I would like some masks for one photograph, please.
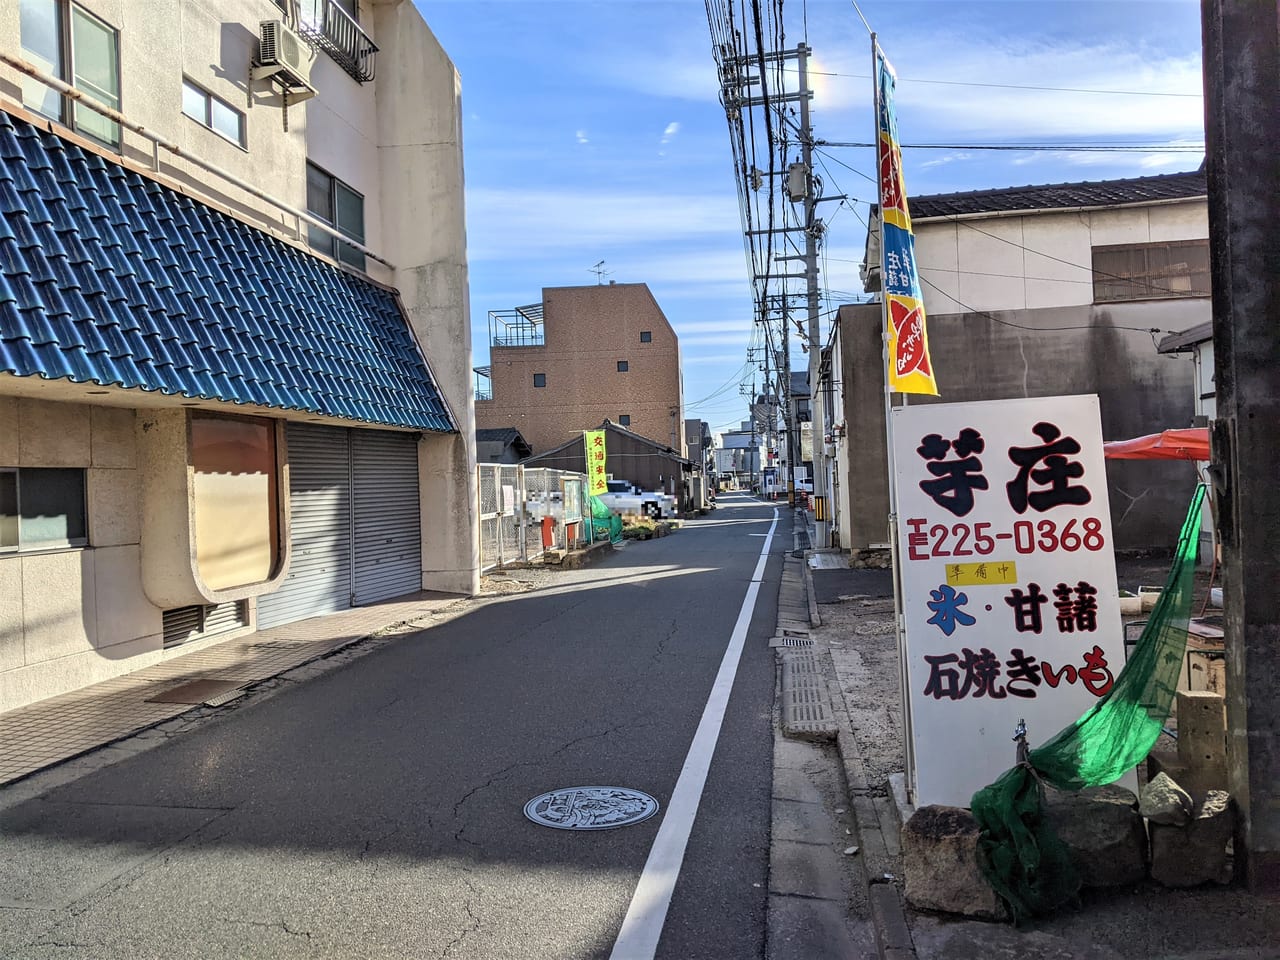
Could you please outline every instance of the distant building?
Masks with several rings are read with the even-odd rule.
[[[754,429],[751,421],[743,421],[738,430],[723,432],[719,438],[719,444],[714,451],[716,473],[722,483],[731,476],[740,487],[748,488],[759,479],[763,439],[759,432]]]
[[[694,473],[696,464],[680,455],[677,449],[654,441],[606,420],[590,428],[606,430],[606,473],[610,479],[624,480],[646,490],[674,495],[684,510],[688,498],[687,481]],[[580,432],[561,445],[533,456],[523,464],[527,467],[548,468],[586,473],[584,436]]]
[[[714,463],[712,455],[713,439],[708,422],[694,419],[686,419],[684,423],[685,431],[685,454],[691,460],[701,465],[704,471],[714,471]]]
[[[678,338],[645,283],[545,288],[540,304],[489,313],[490,363],[476,370],[476,423],[480,429],[516,428],[537,453],[559,446],[583,430],[597,428],[605,419],[681,453],[683,445],[682,392]]]
[[[532,449],[517,429],[508,427],[496,429],[476,429],[476,439],[477,463],[496,463],[515,464],[527,459],[532,453]]]

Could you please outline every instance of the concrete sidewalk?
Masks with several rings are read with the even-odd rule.
[[[1280,902],[1254,896],[1236,887],[1204,887],[1187,890],[1166,889],[1149,881],[1137,886],[1084,892],[1079,910],[1065,910],[1055,917],[1022,927],[917,912],[903,904],[899,814],[888,779],[904,769],[897,642],[894,633],[891,573],[826,567],[806,570],[811,594],[816,597],[821,624],[810,632],[817,652],[833,672],[832,705],[839,728],[838,741],[872,895],[884,898],[887,922],[879,927],[881,956],[897,960],[915,956],[925,960],[1266,960],[1280,959]],[[894,910],[903,923],[893,922]],[[896,945],[884,941],[896,935]]]
[[[467,598],[446,594],[422,592],[382,603],[353,609],[209,644],[144,669],[0,714],[0,785],[20,780],[36,772],[111,743],[202,706],[217,706],[237,698],[251,687],[301,665],[331,655],[363,639],[399,626],[440,619],[454,606],[467,604]],[[197,687],[187,687],[200,681],[212,681]]]

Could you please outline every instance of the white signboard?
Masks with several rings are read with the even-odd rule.
[[[1015,762],[1014,730],[1024,717],[1033,748],[1076,719],[1109,690],[1124,658],[1098,402],[1094,395],[987,402],[918,405],[894,409],[892,422],[907,660],[917,806],[936,803],[967,807],[973,793],[991,782]]]

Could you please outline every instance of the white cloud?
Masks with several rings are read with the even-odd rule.
[[[679,123],[673,121],[666,126],[659,142],[664,145],[670,143],[679,131],[680,127]]]
[[[585,130],[578,129],[575,134],[576,142],[580,144],[586,144],[590,142]]]
[[[740,351],[736,353],[726,353],[699,355],[688,357],[682,357],[682,365],[734,364],[740,366],[745,362],[745,353]]]
[[[609,246],[623,247],[652,242],[673,243],[683,239],[717,237],[735,238],[740,236],[740,219],[732,194],[721,197],[702,192],[692,193],[579,189],[520,189],[500,187],[480,187],[467,190],[468,232],[475,242],[469,250],[469,257],[476,260],[544,257],[568,250],[594,250]]]
[[[920,169],[928,169],[940,167],[951,163],[969,160],[973,158],[973,154],[966,152],[944,154],[919,164],[918,165]]]
[[[739,329],[735,331],[728,331],[712,334],[698,334],[690,336],[678,334],[681,348],[700,346],[709,346],[739,343],[745,346],[750,336],[750,330]]]
[[[1014,42],[948,35],[922,35],[894,45],[891,55],[899,76],[896,97],[902,140],[974,141],[1063,137],[1155,137],[1197,133],[1202,128],[1201,67],[1199,54],[1169,55],[1147,48],[1139,41],[1111,38],[1088,41]],[[828,140],[840,137],[832,128],[857,113],[855,140],[870,139],[872,90],[867,57],[833,44],[836,54],[814,63],[814,110]],[[1077,92],[1083,90],[1130,91],[1191,96],[1141,96]],[[1008,89],[989,84],[1070,89]]]

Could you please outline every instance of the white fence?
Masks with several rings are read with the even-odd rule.
[[[584,513],[587,504],[585,475],[565,471],[500,464],[481,464],[477,466],[480,503],[480,547],[482,572],[509,564],[539,559],[548,549],[567,551],[590,537]]]

